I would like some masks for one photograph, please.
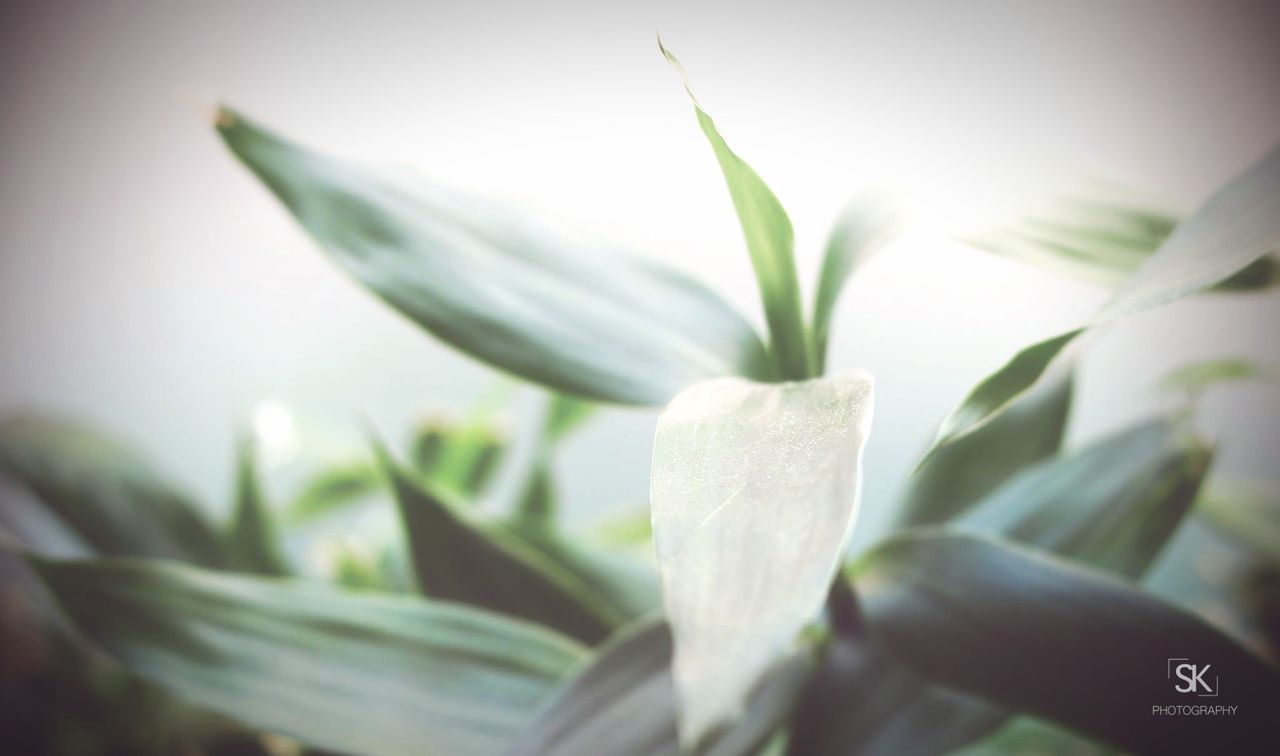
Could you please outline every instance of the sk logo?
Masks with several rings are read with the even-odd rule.
[[[1168,658],[1167,663],[1167,678],[1171,680],[1176,676],[1182,683],[1175,683],[1175,691],[1182,693],[1194,693],[1200,697],[1217,697],[1219,693],[1219,678],[1215,675],[1211,684],[1206,678],[1206,674],[1210,669],[1212,665],[1207,664],[1202,666],[1189,663],[1187,658]]]

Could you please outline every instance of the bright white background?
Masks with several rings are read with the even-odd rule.
[[[302,140],[346,155],[412,165],[441,182],[537,208],[555,220],[668,261],[702,278],[759,320],[750,270],[722,181],[677,79],[656,51],[655,30],[682,57],[701,99],[733,146],[766,178],[793,215],[803,278],[812,280],[823,238],[840,205],[857,189],[886,174],[915,184],[944,212],[972,201],[967,182],[1049,161],[1143,187],[1187,209],[1280,139],[1280,59],[1275,12],[1241,3],[1084,3],[778,4],[767,10],[735,4],[470,4],[97,2],[9,4],[0,38],[0,411],[36,406],[92,419],[131,438],[218,511],[227,497],[233,428],[263,399],[283,403],[307,424],[359,438],[364,417],[394,439],[424,407],[460,410],[493,383],[494,373],[425,336],[330,268],[262,188],[225,153],[208,124],[208,106],[222,100]],[[871,266],[843,298],[831,365],[872,369],[878,378],[876,421],[867,459],[865,539],[937,422],[972,384],[1021,346],[1081,317],[1102,293],[953,245],[921,242],[901,246]],[[1255,298],[1184,303],[1111,329],[1086,360],[1073,438],[1086,439],[1157,409],[1151,383],[1170,367],[1197,356],[1276,356],[1277,302]],[[562,459],[569,509],[580,523],[605,509],[644,501],[653,412],[610,411],[571,443]],[[1215,391],[1205,406],[1205,427],[1224,439],[1223,467],[1268,475],[1280,455],[1274,431],[1280,408],[1269,387]]]

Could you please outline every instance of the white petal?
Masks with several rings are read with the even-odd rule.
[[[650,482],[654,539],[663,584],[664,602],[675,640],[674,673],[680,705],[680,739],[688,747],[737,712],[760,675],[792,644],[797,633],[821,608],[855,517],[859,495],[861,455],[872,417],[873,383],[871,376],[861,372],[796,383],[759,384],[733,377],[700,382],[677,395],[658,419]]]

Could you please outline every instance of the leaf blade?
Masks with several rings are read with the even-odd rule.
[[[506,210],[446,193],[423,184],[393,180],[354,163],[332,158],[285,140],[224,107],[218,115],[217,130],[230,150],[269,187],[332,260],[394,308],[442,340],[483,361],[524,378],[584,398],[629,404],[660,404],[685,385],[702,378],[731,374],[758,375],[766,367],[764,349],[751,327],[710,290],[672,270],[620,254],[604,260],[595,250],[565,240]]]

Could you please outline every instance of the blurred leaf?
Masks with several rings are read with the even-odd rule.
[[[605,546],[627,547],[646,546],[652,539],[652,520],[648,507],[611,516],[595,525],[590,532],[592,539]]]
[[[415,471],[420,478],[469,498],[483,490],[493,478],[507,449],[508,440],[488,418],[474,419],[458,423],[434,420],[424,424],[416,430],[411,445],[410,457]]]
[[[169,483],[159,478],[131,448],[86,426],[35,415],[21,415],[0,423],[0,473],[29,489],[36,499],[82,540],[102,555],[135,556],[182,560],[213,567],[224,566],[225,557],[219,536],[190,499]]]
[[[1011,720],[992,735],[968,747],[956,751],[953,756],[989,756],[993,754],[1021,754],[1028,756],[1119,756],[1120,751],[1094,742],[1055,725],[1033,717],[1022,716]]]
[[[383,487],[384,483],[380,473],[372,462],[360,459],[334,465],[320,471],[308,480],[287,507],[287,517],[292,522],[304,522],[336,512],[362,500]]]
[[[517,497],[514,519],[515,526],[523,530],[548,529],[552,527],[556,510],[555,491],[552,468],[554,451],[557,445],[589,418],[596,408],[595,404],[554,393],[549,399],[545,408],[539,435],[536,441],[529,472]]]
[[[1068,197],[1028,209],[1024,215],[998,227],[984,229],[962,240],[989,252],[1080,279],[1109,286],[1123,282],[1164,242],[1178,222],[1175,214],[1125,198],[1108,196],[1113,192],[1099,191],[1097,197]]]
[[[602,401],[660,405],[686,385],[705,378],[731,374],[768,377],[767,356],[751,326],[711,291],[677,272],[647,261],[566,242],[507,211],[411,181],[399,181],[286,141],[225,107],[218,115],[217,129],[228,146],[275,194],[332,259],[389,304],[444,341],[503,370],[565,392]]]
[[[426,489],[410,479],[384,455],[383,464],[399,506],[419,587],[424,594],[436,598],[467,603],[538,622],[592,644],[601,641],[624,620],[572,575],[500,529],[484,529],[467,517],[459,506],[447,502],[445,492]]]
[[[651,614],[661,607],[661,595],[656,572],[650,565],[626,555],[588,546],[547,529],[530,530],[512,527],[511,534],[574,577],[575,581],[593,594],[597,601],[609,607],[610,615],[629,621]]]
[[[1280,675],[1197,617],[1100,573],[1012,544],[966,535],[929,534],[896,537],[873,550],[860,564],[855,578],[866,620],[877,638],[918,673],[1013,708],[1042,716],[1102,740],[1140,752],[1236,751],[1274,740],[1273,713],[1280,704]],[[1198,664],[1212,664],[1213,676],[1225,682],[1215,703],[1240,706],[1234,717],[1157,717],[1150,706],[1204,702],[1175,692],[1167,667],[1169,658],[1187,658]]]
[[[1141,576],[1166,544],[1193,504],[1212,455],[1201,443],[1182,438],[1168,421],[1157,420],[1113,436],[1068,457],[1044,463],[1016,477],[956,522],[960,526],[992,531],[1133,579]]]
[[[932,448],[913,472],[894,511],[904,527],[942,523],[963,512],[1018,472],[1057,453],[1061,445],[1072,402],[1073,372],[1065,371],[1054,381],[1045,383],[1015,400],[1007,410],[976,429]]]
[[[1094,322],[1105,321],[1167,303],[1222,282],[1265,256],[1280,250],[1280,146],[1276,146],[1252,167],[1217,191],[1194,213],[1177,225],[1170,236],[1120,288],[1110,302],[1099,313]]]
[[[756,384],[733,378],[700,383],[679,394],[660,416],[655,437],[651,482],[654,539],[666,610],[675,638],[675,680],[680,702],[682,742],[689,747],[736,712],[761,674],[789,647],[797,633],[821,608],[856,514],[862,449],[870,427],[873,387],[870,375],[852,372],[841,376],[787,384]]]
[[[943,422],[934,441],[934,448],[950,443],[980,426],[1010,406],[1037,382],[1055,359],[1085,329],[1077,329],[1050,338],[1020,350],[1010,361],[979,383]]]
[[[760,292],[770,336],[768,344],[775,359],[780,379],[803,380],[816,374],[807,343],[803,311],[793,252],[794,239],[792,225],[781,203],[755,171],[729,148],[710,117],[706,114],[693,96],[683,66],[658,40],[665,59],[680,73],[685,87],[694,103],[698,123],[711,146],[725,178],[732,201],[742,229]]]
[[[279,732],[323,748],[367,754],[502,754],[556,682],[582,655],[581,647],[550,631],[459,606],[400,597],[348,593],[315,583],[237,576],[160,563],[113,561],[60,562],[32,559],[32,563],[79,630],[133,670],[193,703],[267,731]]]
[[[561,394],[552,394],[548,401],[544,422],[544,437],[549,444],[558,443],[579,427],[594,414],[598,407],[595,403],[585,401]]]
[[[852,274],[898,234],[902,225],[901,210],[894,200],[879,190],[869,190],[855,198],[842,213],[828,240],[815,298],[812,325],[812,338],[817,374],[824,372],[832,319],[843,287]]]
[[[1097,325],[1179,299],[1233,277],[1280,247],[1280,145],[1258,163],[1213,194],[1197,211],[1179,224],[1167,240],[1137,270],[1091,320],[1089,325]],[[1086,328],[1080,328],[1045,340],[1021,350],[1008,363],[982,381],[944,421],[934,445],[941,444],[970,431],[1010,405],[1023,392],[1033,386],[1057,355]]]
[[[998,727],[1008,716],[1003,709],[932,683],[909,671],[874,638],[867,635],[855,597],[843,579],[833,586],[828,602],[828,612],[834,632],[793,714],[787,756],[841,756],[854,753],[893,754],[942,754]]]
[[[236,501],[228,535],[228,553],[232,567],[239,571],[264,575],[285,575],[289,573],[280,545],[273,513],[264,500],[254,460],[254,452],[251,441],[243,441],[238,450],[236,492]]]
[[[519,739],[512,756],[595,756],[604,750],[617,756],[680,756],[671,668],[672,647],[669,626],[662,620],[649,620],[619,633],[554,696]],[[739,723],[721,732],[697,752],[703,756],[744,756],[757,753],[770,734],[783,722],[811,665],[805,652],[798,652],[772,670],[754,692]]]
[[[1206,469],[1209,453],[1200,443],[1179,438],[1172,424],[1162,421],[1150,423],[1107,439],[1073,455],[1034,466],[994,492],[957,520],[956,525],[1000,532],[1076,560],[1137,577],[1153,562],[1186,514]],[[939,686],[908,671],[886,653],[884,643],[861,632],[836,635],[799,711],[802,717],[793,725],[793,756],[857,752],[880,753],[942,753],[966,743],[1000,725],[1010,716],[1004,709]],[[1004,420],[1005,414],[969,437],[975,437]]]
[[[1275,490],[1275,483],[1265,484],[1261,482],[1213,477],[1198,501],[1197,512],[1203,520],[1223,534],[1248,547],[1274,565],[1280,565],[1280,499]]]
[[[1230,382],[1257,381],[1280,382],[1280,367],[1243,359],[1217,359],[1196,362],[1185,365],[1168,374],[1160,382],[1161,387],[1167,390],[1180,392],[1194,396],[1216,384]]]

